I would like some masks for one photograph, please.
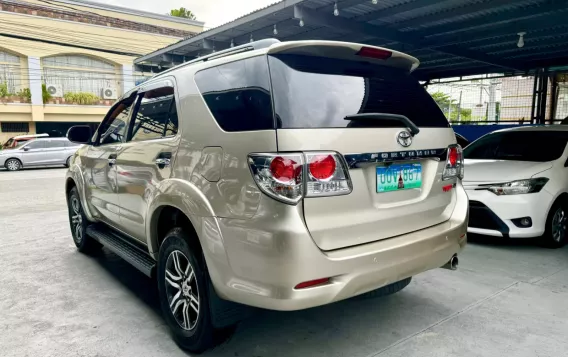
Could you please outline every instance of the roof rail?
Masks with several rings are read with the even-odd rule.
[[[261,49],[269,47],[274,44],[282,42],[277,39],[269,38],[248,43],[212,53],[208,55],[202,56],[192,60],[173,67],[165,71],[156,74],[153,78],[181,67],[195,63],[207,61],[213,59],[224,57],[248,51]]]

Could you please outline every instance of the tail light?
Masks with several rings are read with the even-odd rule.
[[[303,154],[299,153],[297,154],[250,154],[248,160],[250,169],[255,180],[260,189],[269,196],[286,203],[295,204],[301,200],[303,196],[304,182],[303,184],[304,158]]]
[[[286,203],[295,204],[305,197],[319,197],[349,194],[352,189],[351,181],[348,175],[347,166],[339,154],[332,152],[321,152],[323,153],[257,154],[250,154],[248,160],[251,171],[256,183],[262,191],[271,197]]]
[[[455,178],[463,179],[464,175],[464,166],[463,151],[460,145],[455,144],[448,147],[448,148],[446,165],[442,176],[442,180],[447,180]]]

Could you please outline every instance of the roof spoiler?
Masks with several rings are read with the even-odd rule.
[[[314,56],[366,62],[404,69],[410,72],[414,71],[419,65],[419,60],[409,55],[396,51],[384,48],[362,44],[336,41],[292,41],[288,42],[282,42],[271,45],[267,54],[293,54],[309,56]]]

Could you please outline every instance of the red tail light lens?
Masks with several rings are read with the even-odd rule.
[[[386,60],[392,56],[392,52],[387,50],[377,48],[369,47],[362,47],[358,53],[356,54],[363,57],[365,57]]]
[[[291,181],[295,178],[295,173],[297,165],[296,161],[278,156],[271,161],[269,168],[272,175],[274,179],[278,181],[283,183],[287,183]]]
[[[449,149],[448,158],[450,165],[455,166],[458,160],[458,151],[456,147],[450,147]]]
[[[455,178],[463,179],[464,173],[464,164],[463,151],[460,145],[455,144],[448,147],[446,164],[442,176],[442,180],[447,180]]]
[[[309,165],[309,170],[311,175],[318,180],[326,180],[332,178],[336,170],[337,165],[335,159],[330,155],[319,155],[311,158]]]

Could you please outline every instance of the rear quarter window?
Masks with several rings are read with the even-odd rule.
[[[260,56],[237,61],[202,70],[195,75],[195,81],[205,102],[219,125],[224,130],[230,132],[262,130],[274,128],[274,123],[267,60],[265,56]]]

